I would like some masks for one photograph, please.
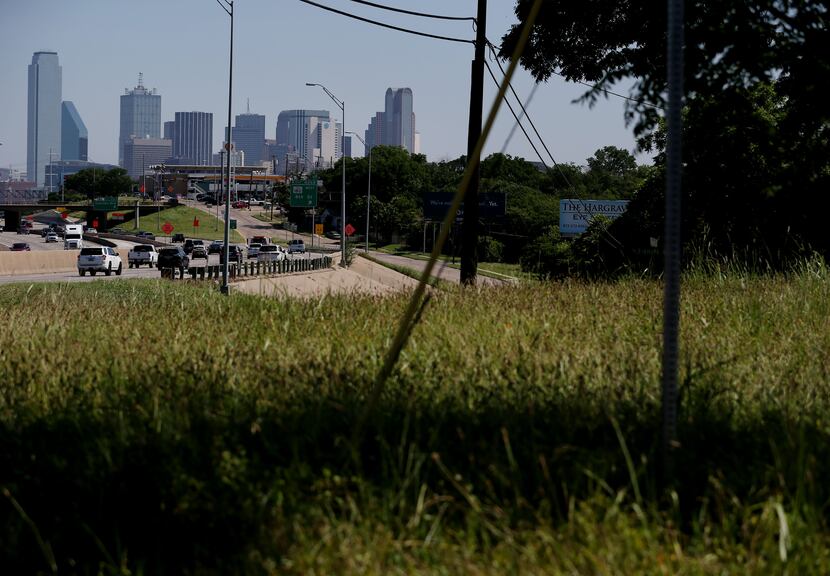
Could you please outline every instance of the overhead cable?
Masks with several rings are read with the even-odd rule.
[[[412,11],[370,2],[366,0],[349,0],[351,1],[360,4],[391,11],[411,15],[430,18],[447,20],[462,21],[466,20],[475,21],[475,17],[459,17],[430,14]]]
[[[328,11],[364,22],[390,29],[415,35],[453,42],[474,44],[473,40],[462,39],[451,37],[437,35],[413,30],[392,25],[380,22],[359,16],[333,8],[319,4],[310,0],[299,0],[302,2],[319,8]]]
[[[615,96],[630,101],[652,107],[657,109],[664,110],[665,108],[661,106],[645,100],[638,99],[603,88],[599,87],[595,84],[579,80],[573,80],[567,77],[563,74],[552,69],[551,73],[564,79],[569,82],[577,83],[588,87],[593,90],[600,91],[608,95]],[[497,61],[500,62],[500,59],[498,58],[496,48],[494,44],[488,40],[487,42]]]

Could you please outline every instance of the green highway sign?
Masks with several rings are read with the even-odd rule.
[[[117,210],[118,205],[118,201],[117,197],[99,197],[93,199],[93,209],[103,211],[112,211]]]
[[[315,179],[310,181],[297,181],[291,184],[290,191],[290,207],[302,207],[304,208],[316,207],[317,203],[317,183]]]
[[[233,230],[237,229],[237,220],[235,219],[230,219],[229,222],[229,229]]]

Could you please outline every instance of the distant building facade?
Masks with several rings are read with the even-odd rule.
[[[258,166],[266,159],[265,154],[265,115],[247,113],[235,116],[235,125],[232,133],[235,149],[244,152],[246,161],[250,166]]]
[[[45,185],[45,167],[51,161],[59,160],[61,152],[61,112],[62,90],[62,69],[59,63],[57,52],[44,52],[34,52],[28,71],[27,145],[27,175],[29,180],[34,182],[37,188]]]
[[[174,139],[175,131],[175,121],[165,121],[163,125],[163,138],[168,139],[172,141]]]
[[[388,89],[385,94],[385,108],[383,112],[378,112],[371,120],[365,132],[366,154],[373,147],[379,145],[394,146],[404,148],[411,154],[419,153],[420,135],[416,133],[413,92],[410,88]]]
[[[213,114],[206,112],[176,112],[173,130],[173,147],[172,162],[181,165],[211,165],[212,161],[213,127]]]
[[[119,165],[126,168],[124,149],[133,137],[142,138],[159,139],[161,124],[161,96],[156,93],[155,89],[147,90],[143,85],[143,75],[139,74],[138,86],[131,90],[125,89],[125,94],[120,97],[120,124],[119,147]]]
[[[61,139],[61,160],[87,161],[88,157],[88,131],[73,102],[65,100],[62,104]]]
[[[156,165],[170,162],[173,151],[173,145],[172,141],[168,139],[152,138],[140,138],[134,137],[124,146],[124,161],[123,166],[127,171],[131,178],[136,179],[141,177],[145,169],[148,170],[151,165]]]
[[[284,172],[286,166],[293,172],[331,166],[342,154],[341,145],[342,123],[332,121],[328,110],[283,110],[278,116],[276,131],[276,145],[274,151],[279,165],[284,169],[277,172]]]

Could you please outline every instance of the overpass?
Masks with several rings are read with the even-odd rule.
[[[124,204],[118,204],[115,210],[96,210],[90,204],[78,205],[63,203],[21,203],[19,204],[0,204],[0,211],[5,212],[5,230],[14,232],[20,228],[20,222],[25,216],[50,210],[56,210],[61,207],[73,212],[84,212],[88,223],[97,219],[99,224],[97,228],[98,232],[107,232],[110,223],[107,219],[107,214],[111,212],[136,212],[136,203]],[[151,214],[170,207],[170,204],[150,205],[144,205],[138,204],[139,216]]]

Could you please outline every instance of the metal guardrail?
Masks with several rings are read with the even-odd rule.
[[[277,261],[230,263],[229,268],[229,278],[234,279],[243,279],[264,276],[277,276],[287,274],[316,271],[331,268],[333,263],[333,258],[328,255],[315,258],[307,259],[289,259]],[[187,273],[193,279],[219,280],[222,272],[222,264],[206,265],[189,267]],[[160,270],[162,278],[175,278],[176,268],[165,268]]]

